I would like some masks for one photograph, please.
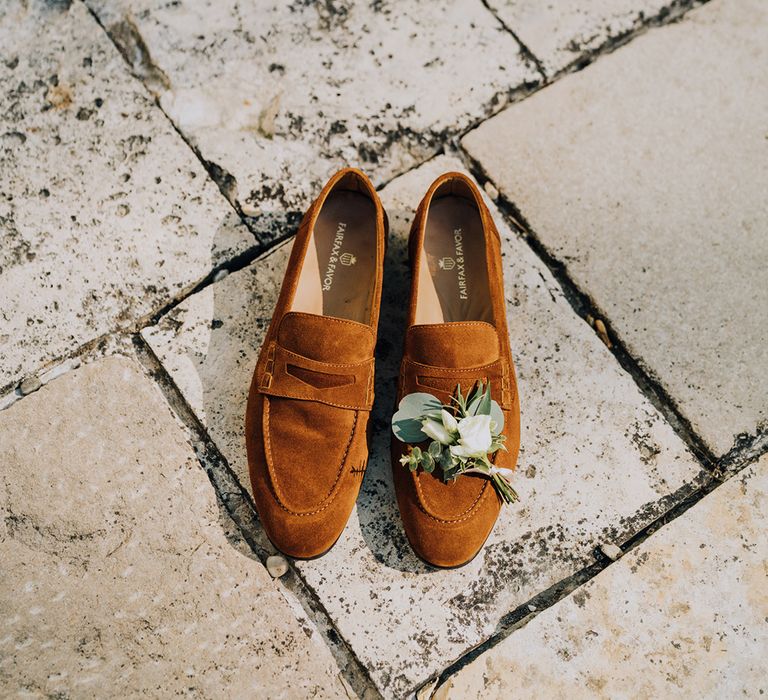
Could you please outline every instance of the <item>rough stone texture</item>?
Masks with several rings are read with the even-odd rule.
[[[478,160],[504,196],[519,208],[537,237],[603,311],[630,352],[665,389],[715,453],[725,454],[740,433],[753,433],[768,422],[768,343],[764,342],[768,311],[768,214],[765,195],[768,186],[768,4],[755,0],[732,3],[716,0],[687,14],[683,22],[654,30],[583,71],[568,77],[490,120],[463,139],[463,145]]]
[[[693,4],[688,0],[681,2],[674,0],[560,0],[554,2],[540,2],[536,0],[489,0],[489,5],[501,20],[514,31],[517,36],[536,57],[549,77],[583,59],[591,53],[639,28],[651,18],[663,17],[681,5]]]
[[[130,72],[121,57],[82,3],[9,0],[0,6],[0,246],[0,391],[87,341],[153,313],[203,278],[215,266],[256,244],[254,238],[240,222],[194,156]]]
[[[232,0],[169,3],[164,0],[87,0],[117,42],[124,46],[137,71],[157,90],[163,108],[208,161],[220,169],[221,181],[266,235],[285,214],[305,207],[333,170],[344,164],[360,165],[379,182],[410,167],[442,147],[448,135],[458,134],[505,102],[510,91],[539,79],[537,71],[522,60],[517,42],[478,0],[461,0],[449,3],[425,3],[418,0],[381,0],[359,4],[346,0],[242,3]]]
[[[510,331],[519,374],[523,422],[522,450],[516,484],[523,504],[506,509],[481,555],[463,569],[436,572],[416,559],[405,540],[390,479],[389,427],[404,328],[408,283],[405,240],[415,206],[434,177],[445,170],[462,168],[457,160],[441,156],[389,184],[381,193],[392,223],[378,348],[377,385],[372,453],[360,498],[346,531],[331,552],[318,560],[297,563],[301,572],[386,697],[400,697],[474,645],[492,634],[500,616],[592,561],[592,551],[602,542],[621,542],[658,515],[671,496],[699,477],[698,466],[666,423],[641,394],[593,332],[574,313],[551,276],[526,245],[502,226]],[[274,306],[288,252],[287,244],[243,270],[189,298],[143,334],[244,483],[248,485],[243,432],[246,393],[261,342]]]
[[[224,687],[229,697],[346,697],[328,649],[307,624],[299,625],[288,603],[260,563],[255,561],[227,515],[217,507],[213,488],[162,397],[133,360],[113,356],[65,375],[0,414],[0,458],[3,486],[0,505],[0,682],[4,696],[39,697],[220,697]]]
[[[624,558],[484,654],[451,678],[437,695],[442,698],[503,698],[531,696],[590,698],[711,698],[762,697],[768,690],[768,544],[765,535],[768,519],[768,456],[732,479],[675,521],[661,529]]]

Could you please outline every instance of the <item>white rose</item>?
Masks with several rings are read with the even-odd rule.
[[[464,417],[458,423],[458,429],[460,437],[458,444],[450,448],[451,452],[457,456],[463,457],[480,458],[486,455],[492,444],[491,425],[491,418],[488,414]]]
[[[455,418],[451,413],[444,409],[441,409],[441,416],[443,425],[448,432],[454,435],[458,432],[458,424]]]
[[[442,423],[430,418],[427,418],[422,421],[422,431],[430,438],[442,444],[447,445],[452,443],[453,439],[451,435]]]

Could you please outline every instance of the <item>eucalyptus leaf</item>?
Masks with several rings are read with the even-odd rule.
[[[441,455],[442,451],[442,445],[438,442],[433,440],[430,444],[428,450],[430,455],[435,459],[437,459]]]
[[[421,442],[428,439],[421,429],[421,423],[425,414],[439,414],[441,404],[435,396],[427,393],[417,392],[406,396],[400,401],[398,409],[392,417],[392,430],[396,437],[402,442],[411,444]]]
[[[475,403],[475,401],[478,396],[478,386],[476,383],[468,393],[465,400],[465,406],[467,415],[472,415],[472,407]]]
[[[504,415],[502,410],[498,403],[494,400],[490,400],[490,404],[489,413],[492,421],[496,424],[495,433],[501,433],[504,427]]]
[[[422,425],[422,421],[412,418],[397,418],[398,414],[394,414],[392,422],[392,430],[397,439],[404,443],[415,444],[428,439],[421,429]]]
[[[478,381],[468,399],[466,415],[470,416],[477,415],[488,415],[489,406],[487,402],[490,401],[490,383],[484,387],[482,382]]]
[[[477,415],[489,415],[491,407],[491,386],[490,381],[481,397],[480,403],[477,410]]]
[[[435,411],[439,412],[442,406],[439,400],[431,394],[422,392],[416,392],[405,396],[399,403],[398,410],[395,415],[398,420],[404,418],[422,418],[426,413]]]

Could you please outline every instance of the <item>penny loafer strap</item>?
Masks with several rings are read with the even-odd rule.
[[[372,408],[373,398],[374,358],[354,364],[324,362],[312,359],[286,349],[273,340],[258,371],[258,390],[265,395],[301,400],[314,401],[341,408],[368,411]]]
[[[467,368],[449,368],[418,363],[407,357],[402,362],[402,382],[405,394],[415,392],[438,393],[451,396],[459,383],[465,395],[478,380],[491,383],[492,396],[503,409],[510,409],[513,404],[515,392],[515,384],[506,362],[500,359],[485,365]]]

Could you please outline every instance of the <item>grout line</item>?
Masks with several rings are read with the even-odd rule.
[[[430,698],[434,697],[442,685],[457,673],[527,624],[542,612],[555,605],[583,585],[593,579],[621,558],[611,560],[597,549],[594,553],[596,561],[540,592],[502,617],[497,626],[497,631],[489,638],[465,653],[438,674],[421,683],[417,689],[431,687]],[[621,547],[622,556],[640,545],[659,529],[683,515],[707,496],[748,466],[757,462],[761,455],[756,453],[742,463],[738,469],[724,476],[702,472],[693,483],[685,485],[672,494],[666,496],[657,503],[669,503],[670,507],[654,520],[624,542]],[[763,448],[763,453],[768,453],[768,443]]]
[[[662,413],[676,432],[707,469],[711,470],[710,479],[625,543],[622,551],[629,551],[660,527],[679,516],[722,483],[719,467],[727,464],[732,467],[729,477],[737,473],[768,450],[768,432],[744,437],[719,463],[680,413],[665,390],[647,375],[621,344],[614,342],[614,354],[624,369],[631,374],[640,389]],[[194,437],[195,450],[220,499],[250,547],[262,561],[270,553],[253,533],[260,529],[250,498],[237,480],[227,463],[150,348],[140,336],[134,335],[132,340],[142,365],[160,387],[172,408]],[[338,633],[318,597],[292,565],[287,576],[279,580],[299,601],[319,630],[346,678],[357,693],[380,697],[365,667]],[[610,565],[611,561],[598,561],[540,593],[502,618],[499,632],[461,657],[438,676],[436,689],[458,670],[523,626],[541,610],[551,606]],[[157,106],[183,141],[192,151],[259,245],[218,266],[186,293],[177,297],[149,318],[132,324],[134,329],[153,323],[184,299],[212,283],[220,272],[241,270],[262,254],[269,252],[291,235],[264,242],[222,182],[231,176],[214,163],[204,159],[162,108],[156,96],[152,95]],[[570,280],[563,265],[552,256],[536,238],[519,210],[503,196],[498,203],[505,216],[552,272],[577,314],[583,317],[591,310],[597,312],[594,303]],[[600,56],[624,45],[650,28],[676,21],[708,0],[675,2],[672,11],[663,12],[617,38],[610,40],[576,60],[552,78],[552,82],[587,66]],[[549,83],[539,60],[506,24],[495,15],[485,0],[480,0],[517,42],[524,57],[533,62],[544,82],[534,87],[523,85],[508,91],[508,101],[477,120],[460,134],[447,139],[447,144],[459,143],[461,136],[517,101],[525,98]],[[110,341],[110,337],[124,338],[119,330],[117,335],[108,333],[85,343],[58,362],[64,362],[96,351]],[[458,146],[459,153],[480,183],[491,182],[478,163],[474,161]],[[379,184],[379,190],[396,178],[422,165],[446,150],[445,142],[432,155]],[[133,68],[96,15],[87,8],[134,73]],[[531,614],[527,605],[536,605],[537,613]],[[136,76],[148,92],[152,94],[142,79]]]
[[[209,477],[216,494],[245,541],[264,566],[268,556],[277,553],[261,528],[251,497],[241,484],[225,458],[175,383],[149,345],[138,333],[132,336],[134,353],[147,374],[158,386],[170,407],[187,430],[199,461]],[[287,557],[289,572],[274,581],[299,603],[329,649],[345,681],[359,697],[374,700],[382,696],[371,679],[367,669],[344,639],[334,624],[323,604],[296,567],[294,562]]]
[[[446,154],[446,149],[445,142],[439,146],[435,152],[414,164],[400,170],[396,173],[379,182],[375,187],[376,191],[380,192],[395,180],[419,168],[442,155]]]
[[[107,344],[111,339],[138,332],[147,326],[156,324],[159,319],[188,298],[220,279],[223,273],[228,274],[241,270],[257,259],[271,252],[271,248],[265,250],[255,245],[247,250],[215,266],[202,278],[186,287],[155,311],[151,311],[136,319],[126,326],[109,330],[84,342],[62,355],[45,362],[32,371],[26,374],[20,379],[16,379],[0,388],[0,411],[16,401],[9,398],[11,394],[16,393],[19,399],[24,397],[19,388],[25,380],[36,378],[53,370],[58,366],[92,352],[97,346]]]
[[[132,332],[138,332],[147,326],[156,324],[161,318],[190,297],[222,279],[230,274],[237,272],[247,267],[257,260],[269,253],[284,241],[280,241],[268,248],[255,246],[218,265],[192,287],[176,296],[150,315],[133,324]]]
[[[586,50],[569,64],[552,75],[548,75],[540,60],[509,25],[504,22],[489,5],[489,0],[479,0],[506,31],[513,37],[520,47],[524,57],[534,64],[542,79],[539,83],[532,85],[522,85],[508,91],[506,102],[501,101],[504,91],[498,92],[490,103],[497,105],[475,121],[460,133],[453,136],[451,140],[457,142],[465,135],[513,104],[526,98],[566,76],[580,71],[593,63],[603,55],[607,55],[626,45],[649,30],[679,21],[685,17],[688,12],[705,4],[711,0],[674,0],[670,5],[651,17],[641,19],[639,23],[622,34],[608,39],[595,48]]]
[[[232,175],[216,164],[205,159],[197,147],[192,143],[171,118],[161,105],[158,95],[150,89],[145,81],[136,71],[135,67],[126,55],[125,48],[120,46],[115,40],[109,30],[105,27],[100,18],[88,4],[81,0],[86,10],[104,33],[109,41],[124,61],[130,73],[144,89],[159,110],[176,133],[192,152],[205,170],[211,180],[218,188],[224,198],[235,212],[243,224],[262,246],[270,244],[263,241],[256,230],[252,227],[237,201],[236,197],[231,196],[231,188],[236,185]]]
[[[119,331],[110,331],[82,343],[66,353],[43,363],[33,372],[26,375],[20,380],[15,380],[0,389],[0,411],[7,409],[17,401],[24,398],[59,376],[79,367],[83,360],[87,360],[89,356],[95,356],[101,353],[107,352],[110,347],[118,346],[124,341],[124,335]],[[20,389],[22,383],[30,379],[40,379],[40,387],[23,395]]]
[[[737,436],[734,447],[719,460],[719,468],[722,473],[727,474],[738,472],[747,464],[759,458],[768,451],[768,425],[762,423],[753,435],[744,434]]]
[[[587,322],[588,317],[601,320],[604,324],[611,343],[609,349],[622,367],[633,379],[641,392],[665,418],[679,437],[703,466],[710,471],[717,469],[718,459],[692,427],[689,420],[681,413],[674,400],[660,382],[652,378],[629,352],[618,334],[614,330],[607,316],[593,299],[575,283],[568,273],[565,264],[555,258],[542,243],[536,235],[533,228],[515,205],[500,193],[495,203],[513,230],[519,234],[548,269],[558,283],[575,313]],[[489,184],[496,186],[480,163],[459,146],[459,154],[476,180],[482,185]]]
[[[524,58],[533,63],[541,78],[543,84],[548,83],[548,77],[542,63],[529,47],[524,43],[520,37],[493,9],[490,5],[488,0],[480,0],[485,9],[494,17],[499,24],[517,43]]]
[[[110,354],[133,355],[147,374],[158,386],[169,405],[185,428],[199,461],[211,481],[217,496],[250,548],[262,563],[274,550],[264,536],[249,495],[241,485],[208,433],[148,344],[137,334],[112,335],[100,337],[82,346],[76,356],[70,356],[65,363],[78,359],[66,372],[81,366],[81,360],[87,363]],[[554,605],[582,585],[596,576],[613,563],[596,549],[594,562],[537,594],[501,618],[493,635],[461,656],[441,672],[414,688],[415,692],[431,686],[431,693],[435,692],[453,675],[526,624],[542,611]],[[344,679],[360,697],[381,698],[364,665],[338,633],[322,603],[294,566],[290,566],[288,574],[278,581],[299,603],[309,619],[313,622],[338,664]],[[739,458],[738,464],[722,474],[702,471],[695,481],[660,499],[655,505],[669,506],[662,514],[624,542],[621,548],[623,554],[642,543],[657,530],[683,514],[703,498],[768,452],[768,433],[758,433],[754,440],[750,440],[751,452]],[[50,382],[65,372],[56,371],[56,365],[51,371]]]
[[[539,239],[533,228],[516,205],[502,194],[481,164],[468,153],[457,141],[454,145],[456,154],[465,164],[468,170],[481,186],[490,183],[499,194],[494,203],[512,229],[525,241],[554,277],[574,311],[579,316],[600,336],[600,334],[588,319],[598,320],[603,323],[610,342],[609,349],[622,367],[632,378],[640,391],[661,414],[703,467],[716,475],[737,468],[768,449],[768,425],[758,425],[755,434],[738,435],[733,446],[726,454],[717,456],[695,430],[674,399],[662,384],[652,376],[628,350],[620,336],[598,304],[570,277],[565,264],[556,258]]]
[[[691,11],[711,1],[709,0],[672,0],[672,2],[657,13],[649,17],[641,16],[637,24],[619,35],[610,38],[599,46],[592,49],[583,50],[581,54],[570,63],[556,72],[550,79],[553,82],[572,73],[577,72],[590,65],[602,55],[611,53],[629,43],[639,36],[651,29],[661,27],[682,20]]]

